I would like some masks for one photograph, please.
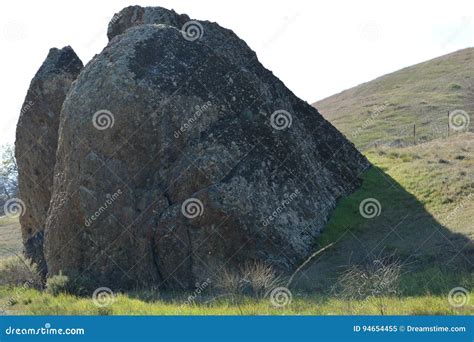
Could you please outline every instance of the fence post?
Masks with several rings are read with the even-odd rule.
[[[416,145],[416,123],[414,123],[413,126],[413,131],[414,145]]]

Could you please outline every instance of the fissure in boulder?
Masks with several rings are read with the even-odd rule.
[[[17,133],[17,153],[20,171],[20,193],[31,215],[21,221],[26,250],[51,276],[60,273],[91,279],[98,285],[116,289],[160,285],[176,288],[189,288],[212,277],[223,268],[235,268],[249,261],[263,261],[284,272],[292,271],[313,252],[314,243],[326,224],[339,199],[353,192],[359,185],[359,174],[370,165],[353,145],[312,107],[298,98],[277,78],[260,64],[255,53],[231,31],[211,22],[194,20],[163,8],[132,6],[124,9],[113,17],[108,30],[109,44],[84,67],[69,48],[70,60],[65,66],[51,67],[51,86],[35,94],[36,107],[20,120]],[[48,174],[33,178],[35,185],[29,182],[35,169],[48,170]],[[37,85],[37,75],[28,94],[45,85]],[[39,153],[28,153],[29,146],[36,143]],[[49,55],[42,69],[51,62]]]

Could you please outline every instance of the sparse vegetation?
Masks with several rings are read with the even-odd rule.
[[[379,254],[382,249],[387,253],[396,255],[406,266],[400,278],[400,295],[407,296],[433,294],[447,294],[453,287],[460,286],[470,289],[474,283],[472,260],[474,232],[474,185],[473,181],[474,159],[474,133],[465,133],[408,148],[381,147],[367,151],[367,155],[374,167],[363,174],[363,186],[353,194],[340,201],[318,243],[320,248],[334,242],[333,247],[318,258],[296,281],[297,285],[309,291],[321,291],[334,286],[345,265],[365,263]],[[381,203],[380,215],[370,219],[364,218],[359,211],[359,205],[365,198],[375,198]],[[439,158],[446,159],[450,163],[438,164]],[[464,158],[455,158],[462,154]]]
[[[262,298],[272,289],[282,284],[283,282],[281,277],[277,275],[274,269],[270,266],[260,262],[251,262],[247,263],[237,271],[233,271],[225,269],[218,273],[217,279],[215,287],[222,292],[234,295],[245,295],[257,298]]]
[[[371,261],[363,265],[352,265],[347,268],[338,279],[338,286],[335,290],[336,294],[348,299],[366,299],[369,297],[378,297],[395,296],[399,294],[400,277],[402,270],[402,263],[392,255],[385,257],[378,257]]]
[[[22,244],[20,228],[19,222],[17,217],[0,216],[0,259],[21,254],[22,250]]]
[[[447,131],[447,111],[463,110],[470,114],[471,120],[470,131],[474,130],[472,123],[474,116],[474,73],[471,67],[474,57],[474,48],[468,48],[415,65],[403,69],[357,86],[317,102],[313,104],[319,111],[326,118],[360,149],[366,149],[378,141],[378,146],[389,143],[393,146],[413,145],[413,124],[416,123],[417,141],[421,142],[446,137]],[[453,130],[450,134],[458,134]]]
[[[93,289],[87,281],[79,277],[72,289],[55,278],[48,283],[57,282],[56,290],[40,291],[5,282],[0,287],[0,305],[8,303],[8,313],[51,314],[150,314],[170,315],[179,314],[206,315],[249,314],[441,314],[474,314],[473,302],[457,309],[449,305],[448,292],[457,285],[471,290],[474,283],[474,274],[469,267],[470,246],[468,242],[473,239],[474,198],[468,196],[474,192],[472,180],[474,134],[465,133],[409,148],[380,147],[367,151],[367,156],[375,166],[363,175],[364,182],[360,189],[340,202],[315,250],[335,243],[296,275],[290,287],[293,297],[291,304],[283,308],[275,308],[265,294],[272,287],[281,285],[281,279],[265,264],[246,264],[241,269],[221,271],[212,282],[213,287],[207,287],[198,294],[174,293],[145,290],[118,294],[113,304],[105,309],[96,307],[91,300]],[[359,202],[368,197],[376,198],[381,204],[381,215],[368,220],[359,214]],[[0,222],[1,235],[0,244],[19,226],[16,218],[2,218]],[[339,285],[338,292],[326,291]],[[441,158],[449,163],[438,163]],[[18,245],[20,236],[15,234]],[[74,275],[63,273],[70,278]]]
[[[42,284],[40,275],[35,264],[33,264],[30,260],[20,256],[12,256],[5,259],[0,259],[0,285],[18,286],[22,286],[26,284],[30,287],[40,288]]]
[[[68,277],[61,273],[59,274],[51,277],[47,279],[46,286],[46,288],[47,292],[53,295],[58,295],[62,293],[68,293],[69,291],[69,285],[70,281]]]
[[[402,270],[402,264],[394,255],[384,256],[380,255],[363,265],[350,265],[343,272],[339,278],[333,291],[336,297],[340,297],[346,299],[350,304],[354,301],[372,301],[378,304],[380,314],[385,315],[387,308],[386,302],[388,298],[397,297],[400,293],[400,277]],[[357,314],[357,310],[353,313]]]

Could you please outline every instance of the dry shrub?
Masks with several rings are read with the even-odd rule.
[[[63,293],[68,293],[69,291],[69,286],[70,282],[69,277],[63,275],[61,271],[58,275],[55,275],[47,279],[46,286],[46,288],[47,292],[55,296],[60,294]]]
[[[281,278],[272,267],[261,262],[255,261],[246,263],[236,271],[232,271],[227,269],[222,270],[216,280],[215,287],[220,290],[229,294],[243,294],[253,296],[259,298],[263,297],[270,290],[282,284],[282,280]]]
[[[351,265],[340,276],[336,285],[336,290],[339,295],[347,299],[354,299],[363,300],[369,297],[377,297],[398,295],[399,289],[400,277],[402,269],[402,263],[392,255],[387,257],[377,257],[373,259],[368,263],[363,265]]]
[[[79,296],[84,296],[88,295],[94,291],[98,287],[97,283],[87,276],[73,270],[66,270],[65,272],[61,271],[56,275],[49,277],[46,282],[46,290],[53,295],[57,295],[63,293],[71,294]]]
[[[214,286],[222,292],[233,294],[239,293],[241,285],[240,282],[240,277],[239,273],[224,268],[221,272],[219,272]]]
[[[41,288],[42,284],[42,279],[40,273],[38,272],[37,265],[33,263],[30,259],[25,258],[21,256],[14,256],[6,258],[0,261],[0,285],[19,286],[24,286],[36,288]]]

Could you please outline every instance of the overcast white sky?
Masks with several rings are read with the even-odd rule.
[[[16,123],[30,81],[46,56],[49,48],[71,45],[85,64],[107,44],[106,33],[107,25],[114,13],[129,5],[158,6],[175,9],[179,13],[187,13],[191,18],[211,20],[233,30],[256,51],[260,61],[300,97],[310,103],[395,70],[463,48],[474,46],[474,0],[428,1],[377,1],[359,0],[355,1],[277,0],[175,0],[146,1],[104,0],[59,1],[47,0],[36,1],[11,0],[3,2],[0,14],[0,91],[1,97],[0,144],[13,141]]]

